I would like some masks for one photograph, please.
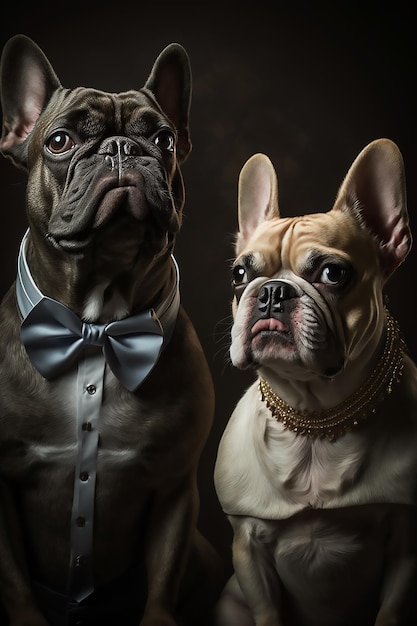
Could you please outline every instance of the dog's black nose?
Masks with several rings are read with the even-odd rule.
[[[123,136],[115,136],[107,138],[103,141],[99,149],[98,153],[113,158],[117,158],[121,161],[125,158],[131,156],[140,156],[142,153],[140,146],[135,142],[128,138]]]
[[[271,280],[264,284],[260,289],[257,300],[257,307],[262,317],[268,318],[277,316],[279,314],[285,312],[285,302],[297,296],[297,293],[294,287],[290,284],[286,282],[278,280]]]

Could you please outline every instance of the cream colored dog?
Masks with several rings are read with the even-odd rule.
[[[392,626],[417,624],[417,369],[405,352],[397,324],[384,305],[383,289],[390,276],[405,259],[412,243],[408,222],[403,159],[396,144],[382,138],[368,145],[355,160],[338,192],[332,211],[290,218],[280,218],[276,174],[267,156],[256,153],[243,167],[239,180],[239,229],[233,273],[234,292],[231,361],[239,369],[253,368],[258,377],[240,400],[221,438],[215,470],[215,483],[219,500],[233,527],[233,562],[235,574],[226,586],[218,607],[218,623],[222,626]]]

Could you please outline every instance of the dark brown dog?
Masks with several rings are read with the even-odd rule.
[[[188,127],[191,81],[188,56],[180,45],[170,44],[159,56],[143,89],[115,94],[84,88],[64,89],[42,51],[29,39],[20,35],[11,39],[4,49],[1,67],[1,101],[4,119],[0,150],[28,173],[27,202],[28,229],[20,253],[18,278],[4,299],[0,311],[0,595],[11,626],[41,626],[60,624],[113,624],[152,626],[203,623],[221,580],[216,553],[195,528],[198,512],[197,465],[211,427],[213,412],[213,384],[198,338],[179,301],[178,269],[172,254],[184,203],[183,181],[179,167],[191,150]]]

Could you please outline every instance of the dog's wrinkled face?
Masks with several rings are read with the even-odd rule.
[[[411,242],[403,193],[403,180],[396,170],[403,164],[392,142],[382,140],[359,156],[345,180],[332,211],[291,218],[280,218],[278,210],[276,177],[270,161],[263,155],[254,155],[242,170],[239,185],[239,231],[236,248],[237,256],[232,269],[234,294],[232,339],[230,353],[232,363],[238,368],[267,367],[288,378],[306,380],[322,377],[333,378],[351,362],[373,352],[381,336],[384,321],[383,286],[388,277],[407,254]],[[385,189],[375,171],[377,167],[385,177]]]
[[[145,94],[137,92],[114,95],[83,89],[67,95],[58,92],[45,111],[28,140],[29,198],[30,218],[51,242],[69,252],[79,252],[90,243],[96,231],[106,228],[110,222],[116,223],[123,239],[129,236],[129,232],[138,233],[137,222],[148,225],[142,234],[143,241],[162,247],[165,233],[174,234],[179,230],[183,193],[176,158],[176,131],[172,124],[153,104]],[[42,169],[41,190],[31,183],[39,179],[36,173],[37,168]],[[44,200],[41,204],[35,201],[40,190]],[[155,242],[155,233],[159,233],[161,241]],[[112,237],[116,240],[120,236],[112,230]],[[63,100],[61,107],[55,106],[58,99]]]
[[[359,319],[378,324],[377,311],[367,295],[373,292],[377,277],[378,260],[376,248],[349,217],[340,212],[333,215],[317,214],[291,219],[273,219],[259,226],[235,262],[233,268],[233,279],[235,294],[235,321],[232,334],[231,354],[233,363],[239,367],[273,364],[302,377],[310,375],[332,377],[343,368],[347,354],[351,352],[350,340],[360,331],[357,326]]]
[[[1,72],[1,90],[3,114],[3,133],[0,144],[2,152],[28,171],[28,190],[27,205],[28,219],[37,248],[46,244],[63,254],[82,256],[98,236],[100,250],[105,250],[114,263],[120,263],[120,252],[131,263],[139,249],[150,257],[167,252],[181,224],[181,213],[184,202],[184,190],[179,165],[187,156],[191,148],[188,133],[188,118],[191,82],[188,58],[181,46],[172,43],[160,54],[144,87],[137,91],[114,94],[86,88],[64,89],[41,50],[28,38],[18,35],[8,43],[3,53]]]

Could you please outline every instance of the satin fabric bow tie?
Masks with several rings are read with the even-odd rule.
[[[178,268],[173,259],[177,275],[176,285],[169,297],[162,305],[160,319],[153,309],[143,311],[127,318],[107,324],[91,324],[83,322],[69,309],[59,302],[43,295],[34,282],[27,264],[25,254],[27,232],[20,249],[16,287],[17,298],[20,310],[24,318],[21,328],[21,338],[32,364],[47,379],[55,378],[64,372],[71,363],[75,362],[86,345],[100,346],[111,370],[124,386],[131,391],[136,390],[156,364],[163,346],[170,337],[177,315],[179,305]]]
[[[21,337],[32,364],[47,379],[55,378],[65,371],[68,366],[75,361],[82,351],[84,345],[102,346],[105,359],[114,374],[126,388],[132,391],[136,389],[149,373],[158,360],[163,342],[163,330],[153,311],[148,310],[120,321],[111,322],[107,325],[100,325],[83,323],[70,309],[58,302],[44,296],[23,321],[21,328]]]

